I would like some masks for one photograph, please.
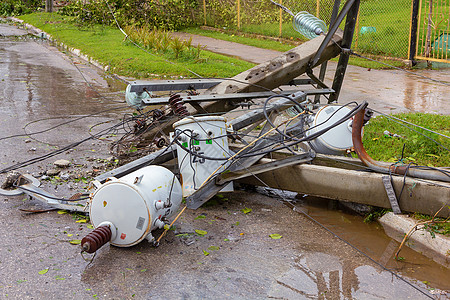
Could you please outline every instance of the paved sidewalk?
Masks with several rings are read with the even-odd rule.
[[[400,70],[373,70],[350,65],[349,64],[339,100],[340,104],[352,101],[360,102],[364,100],[368,101],[371,108],[387,113],[393,113],[409,111],[428,112],[443,114],[450,114],[450,86],[431,81]],[[254,47],[192,34],[176,32],[172,34],[184,39],[192,38],[193,45],[205,45],[207,50],[226,55],[240,58],[247,61],[259,64],[279,56],[281,52]],[[414,73],[443,81],[449,81],[450,75],[450,68],[439,70],[416,70]],[[330,61],[325,83],[331,85],[337,63]]]

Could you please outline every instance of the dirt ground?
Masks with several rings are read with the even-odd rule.
[[[449,290],[450,275],[447,269],[442,269],[425,258],[410,259],[407,253],[407,263],[391,261],[386,265],[406,278],[401,280],[325,230],[272,197],[259,193],[239,190],[195,211],[189,210],[185,213],[157,248],[145,242],[130,248],[119,248],[107,245],[99,250],[95,257],[81,255],[79,246],[70,244],[71,240],[80,239],[92,230],[86,223],[77,223],[78,216],[54,211],[37,214],[26,213],[18,209],[34,207],[36,200],[30,201],[25,196],[0,197],[0,210],[2,225],[0,231],[3,241],[0,251],[0,298],[5,299],[291,299],[420,299],[430,297],[445,297],[445,290]],[[44,41],[34,39],[4,24],[0,24],[0,107],[0,137],[4,137],[43,130],[75,118],[117,107],[119,109],[82,119],[41,134],[4,139],[0,143],[2,168],[46,154],[58,147],[80,140],[118,121],[129,109],[123,107],[123,85],[74,57],[64,55]],[[59,176],[43,180],[43,188],[56,195],[67,197],[85,188],[90,178],[112,166],[108,149],[108,141],[90,140],[62,154],[18,170],[40,177],[48,170],[54,169],[53,162],[61,157],[71,162],[70,168],[61,170]],[[195,235],[196,228],[208,232],[205,236]],[[270,239],[269,234],[280,234],[282,239]],[[389,240],[384,239],[381,248],[388,248]],[[363,248],[369,255],[382,256],[383,252],[375,254]],[[247,214],[241,211],[246,207],[253,210]],[[345,217],[344,223],[357,222]],[[62,179],[64,174],[68,176],[67,182]],[[316,209],[316,215],[324,212]],[[424,269],[432,268],[420,275]]]

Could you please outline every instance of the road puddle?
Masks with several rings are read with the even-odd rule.
[[[349,243],[351,247],[357,248],[370,258],[358,263],[356,259],[348,258],[340,253],[333,255],[333,249],[324,249],[318,244],[300,246],[300,250],[307,250],[306,254],[300,254],[296,259],[291,269],[278,279],[278,284],[272,291],[274,297],[281,297],[292,298],[295,293],[307,298],[317,295],[326,296],[327,299],[335,299],[340,297],[349,298],[365,299],[374,297],[381,298],[400,299],[404,290],[413,288],[409,283],[413,284],[417,288],[435,295],[446,297],[450,296],[450,270],[419,253],[414,251],[407,247],[403,247],[401,253],[402,261],[394,260],[394,255],[400,244],[386,235],[381,225],[377,222],[364,223],[364,217],[356,214],[336,201],[308,196],[299,199],[295,198],[295,193],[278,191],[273,189],[267,189],[262,194],[276,195],[295,201],[295,205],[298,211],[303,211],[325,227]],[[375,268],[365,264],[371,259],[375,260],[380,268]],[[376,288],[381,284],[385,285],[383,289]],[[402,277],[396,277],[389,270]],[[392,292],[387,288],[392,285]]]

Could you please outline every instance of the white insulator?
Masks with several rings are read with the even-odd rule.
[[[181,186],[178,180],[170,170],[160,166],[147,166],[129,174],[119,179],[112,178],[96,190],[93,196],[90,206],[90,218],[95,228],[107,223],[115,235],[111,240],[112,245],[123,247],[133,246],[147,237],[151,239],[151,231],[165,226],[163,220],[168,218],[176,212],[181,204],[182,198]]]
[[[321,20],[313,15],[305,11],[297,13],[294,17],[293,24],[294,29],[307,38],[312,39],[325,32],[326,32],[327,28],[325,22]]]
[[[125,92],[125,98],[128,105],[134,108],[138,109],[142,109],[144,106],[144,100],[147,99],[151,98],[150,94],[146,92],[138,93],[129,91],[131,90],[131,85],[128,85]]]

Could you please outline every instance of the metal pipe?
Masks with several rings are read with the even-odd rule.
[[[437,170],[425,170],[407,166],[398,166],[394,164],[390,164],[385,162],[377,161],[368,155],[363,145],[361,133],[364,123],[365,108],[356,114],[352,123],[352,138],[354,149],[358,156],[365,165],[371,169],[377,172],[391,174],[396,174],[405,175],[418,178],[432,180],[436,180],[450,182],[450,176]]]

